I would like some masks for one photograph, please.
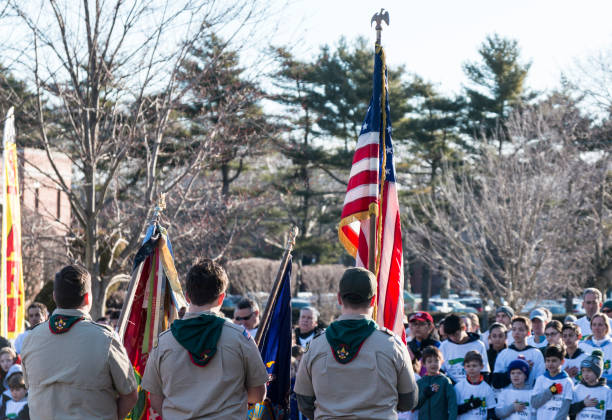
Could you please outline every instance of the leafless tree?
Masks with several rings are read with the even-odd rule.
[[[15,43],[4,47],[6,55],[12,58],[11,69],[24,77],[35,92],[37,103],[35,112],[38,144],[50,154],[59,151],[72,158],[74,175],[63,173],[56,168],[50,178],[69,196],[74,222],[70,227],[72,258],[83,264],[92,273],[94,306],[92,316],[100,316],[102,296],[112,275],[126,269],[141,238],[147,216],[159,193],[186,190],[222,151],[217,140],[221,126],[209,125],[205,134],[193,139],[185,135],[185,122],[178,120],[173,112],[186,89],[177,82],[178,71],[191,47],[200,38],[224,27],[230,39],[242,28],[254,29],[248,25],[261,16],[262,8],[257,0],[224,2],[187,0],[71,1],[25,2],[10,0],[2,25],[14,31]],[[173,202],[175,208],[184,208],[190,194],[177,193]],[[71,188],[66,177],[73,177]]]
[[[61,264],[68,262],[67,253],[68,244],[63,236],[58,236],[52,224],[48,223],[44,218],[25,207],[22,207],[22,234],[23,276],[25,288],[25,294],[27,302],[31,302],[41,290],[45,282],[53,279],[53,275]]]
[[[609,153],[602,152],[589,156],[580,153],[575,144],[575,129],[580,124],[572,124],[559,109],[544,105],[514,114],[509,123],[510,142],[502,155],[486,148],[476,160],[459,169],[447,168],[436,191],[436,201],[427,193],[412,196],[413,202],[406,209],[406,245],[411,254],[428,263],[433,269],[450,278],[456,288],[472,288],[499,302],[502,297],[516,307],[527,300],[552,296],[558,297],[568,290],[579,288],[596,274],[593,264],[597,251],[595,245],[605,247],[609,240],[610,209],[609,204],[609,187],[606,178],[610,163]],[[606,193],[608,198],[607,205],[601,205]]]

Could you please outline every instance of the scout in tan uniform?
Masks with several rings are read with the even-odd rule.
[[[24,377],[28,390],[28,401],[31,418],[39,420],[51,419],[72,420],[94,419],[99,420],[110,420],[123,419],[137,402],[137,385],[132,366],[122,345],[109,327],[94,323],[89,316],[91,305],[91,281],[89,273],[81,267],[71,265],[65,267],[55,275],[53,296],[57,307],[48,321],[41,323],[31,331],[24,341],[21,353]]]
[[[395,334],[385,329],[379,329],[371,317],[375,300],[376,278],[370,271],[360,268],[351,268],[346,270],[340,282],[338,301],[342,308],[342,315],[324,332],[313,339],[300,364],[294,389],[296,394],[300,411],[310,419],[333,419],[340,418],[363,419],[397,419],[397,411],[408,411],[417,405],[418,392],[407,348]]]
[[[236,325],[219,314],[228,283],[227,275],[222,268],[210,259],[204,259],[189,270],[186,281],[186,296],[189,306],[183,319],[174,321],[170,330],[160,335],[157,347],[150,352],[141,386],[150,392],[150,400],[153,407],[165,419],[246,419],[247,403],[261,402],[265,396],[265,385],[269,377],[256,345],[243,326]]]

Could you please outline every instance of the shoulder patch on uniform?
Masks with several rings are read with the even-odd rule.
[[[251,339],[253,338],[249,332],[248,332],[246,328],[243,328],[242,335],[246,337],[247,339]]]

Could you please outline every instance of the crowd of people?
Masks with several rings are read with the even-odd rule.
[[[513,420],[612,419],[612,392],[605,383],[612,379],[612,336],[608,314],[612,312],[612,301],[603,302],[600,290],[589,288],[583,292],[584,317],[555,320],[546,308],[535,308],[526,316],[518,315],[508,306],[500,306],[495,313],[495,321],[482,333],[476,314],[449,314],[436,324],[430,312],[420,311],[409,314],[406,321],[407,345],[393,332],[377,326],[372,319],[377,279],[366,269],[347,268],[340,280],[338,293],[341,315],[326,328],[320,327],[318,310],[309,306],[301,309],[293,334],[290,411],[291,419],[365,418],[370,419],[509,419]],[[111,326],[89,318],[91,281],[86,269],[69,265],[56,274],[53,294],[58,308],[49,316],[46,306],[35,302],[26,309],[30,327],[12,343],[0,337],[0,378],[4,387],[0,404],[0,419],[123,419],[138,401],[138,382],[124,348]],[[187,275],[185,292],[189,305],[167,332],[161,333],[157,347],[151,349],[140,385],[148,392],[151,406],[166,419],[217,418],[246,418],[248,404],[263,401],[270,378],[253,339],[258,333],[261,314],[256,301],[245,297],[237,303],[231,320],[220,315],[228,279],[223,269],[210,259],[195,263]]]
[[[606,383],[612,379],[612,344],[609,314],[612,310],[612,301],[602,302],[601,291],[589,287],[583,294],[584,316],[578,319],[570,315],[562,322],[555,320],[546,308],[534,308],[528,316],[515,315],[513,309],[507,306],[497,308],[494,322],[485,333],[480,333],[477,317],[470,315],[449,314],[436,325],[428,312],[417,312],[409,315],[407,333],[411,338],[408,344],[419,390],[418,403],[414,410],[398,415],[404,419],[538,419],[612,419],[612,392]]]

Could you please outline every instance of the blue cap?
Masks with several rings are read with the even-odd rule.
[[[532,310],[530,314],[530,320],[536,319],[540,319],[542,322],[546,322],[548,319],[548,315],[541,309],[537,308],[537,309]]]
[[[509,375],[511,371],[516,369],[520,369],[525,375],[527,377],[529,376],[530,368],[528,363],[523,359],[516,359],[509,364],[507,371]]]

